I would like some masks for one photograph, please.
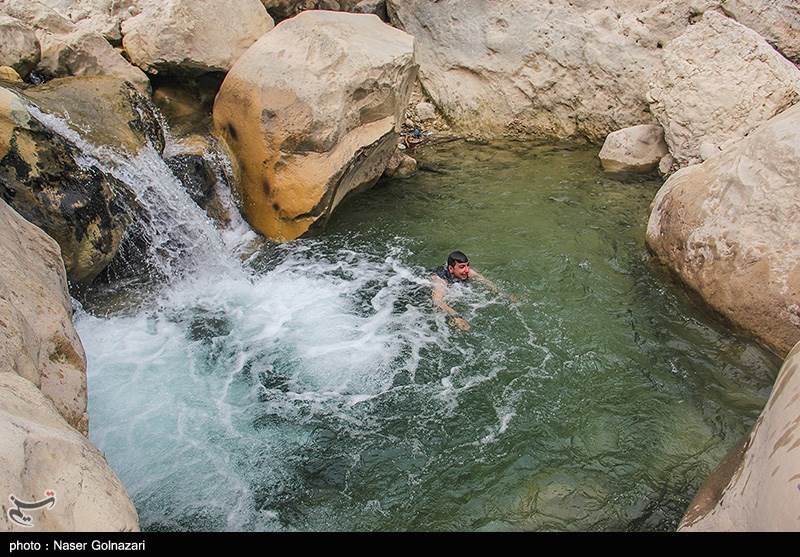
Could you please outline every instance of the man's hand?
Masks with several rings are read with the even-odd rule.
[[[452,316],[451,319],[452,323],[457,326],[460,330],[465,331],[469,331],[471,328],[470,324],[466,320],[459,316]]]

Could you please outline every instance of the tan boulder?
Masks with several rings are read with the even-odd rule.
[[[722,149],[745,136],[762,123],[800,100],[800,70],[776,51],[757,33],[713,10],[705,13],[701,21],[689,27],[685,33],[664,48],[664,59],[652,73],[649,95],[651,110],[663,127],[666,141],[678,167],[701,162],[701,144],[712,145]]]
[[[13,84],[22,84],[23,80],[16,70],[9,66],[0,66],[0,81],[5,81],[9,82]]]
[[[41,389],[71,426],[85,434],[88,430],[86,373],[86,360],[82,345],[71,321],[72,309],[63,265],[57,244],[39,229],[25,220],[0,199],[0,372],[16,373]]]
[[[380,177],[397,146],[405,110],[416,75],[413,37],[385,24],[375,15],[317,11],[307,11],[281,23],[249,49],[234,65],[221,87],[214,106],[214,127],[228,145],[238,168],[243,213],[252,225],[265,236],[280,241],[291,240],[324,226],[331,212],[346,195],[370,187]]]
[[[263,35],[274,27],[274,22],[259,0],[240,0],[236,2],[219,2],[215,0],[160,0],[144,3],[141,13],[127,19],[122,24],[123,46],[131,61],[142,70],[152,74],[200,74],[208,72],[227,72],[238,57]]]
[[[0,489],[5,496],[0,530],[16,532],[90,532],[139,531],[138,515],[126,490],[109,466],[103,455],[82,435],[69,426],[39,390],[29,381],[11,373],[0,373]],[[37,503],[48,500],[47,504],[35,509],[26,509],[16,503]]]
[[[756,532],[800,532],[800,430],[797,426],[800,414],[800,343],[787,355],[766,405],[745,443],[730,455],[726,460],[708,479],[695,496],[678,529],[685,532],[721,531]]]
[[[608,172],[650,172],[658,168],[659,163],[669,152],[664,136],[663,130],[660,126],[644,124],[616,131],[608,135],[598,155],[604,170]]]
[[[800,174],[800,103],[773,118],[739,142],[702,163],[682,169],[668,179],[654,200],[646,234],[647,245],[656,257],[708,305],[740,329],[758,338],[780,355],[786,354],[800,339],[800,223],[800,198],[797,178]]]
[[[148,77],[138,68],[132,65],[98,33],[78,29],[72,33],[66,34],[40,33],[40,40],[42,51],[41,59],[37,69],[48,79],[70,76],[110,76],[129,81],[143,94],[149,96],[151,92],[151,85]]]

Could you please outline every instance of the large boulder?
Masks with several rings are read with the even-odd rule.
[[[3,39],[0,43],[0,66],[10,66],[21,76],[27,76],[39,62],[41,52],[39,42],[32,27],[18,19],[0,14],[0,35]]]
[[[744,444],[731,454],[709,478],[697,493],[679,526],[678,531],[692,532],[715,531],[800,532],[800,429],[797,425],[800,414],[800,343],[788,355],[779,373],[767,403]]]
[[[85,434],[88,430],[86,383],[86,361],[83,348],[71,321],[71,299],[67,293],[64,269],[57,244],[39,229],[26,221],[0,199],[0,376],[12,371],[39,388],[71,426]]]
[[[140,527],[136,510],[126,490],[109,466],[103,454],[85,437],[69,426],[37,388],[28,381],[14,374],[0,373],[0,488],[7,496],[0,523],[0,530],[16,532],[84,532],[139,531]],[[47,503],[30,511],[17,503]]]
[[[707,304],[739,328],[758,338],[780,355],[785,355],[800,339],[800,223],[800,184],[796,178],[800,175],[800,105],[795,105],[752,132],[744,139],[700,164],[681,169],[668,179],[654,200],[646,234],[647,245],[656,257]]]
[[[800,64],[800,11],[797,0],[727,0],[720,5],[724,11],[739,22],[757,32],[769,42],[775,48],[795,64]]]
[[[133,63],[148,73],[173,75],[178,74],[200,74],[208,72],[227,72],[238,57],[263,35],[274,27],[273,21],[259,0],[240,0],[236,2],[219,2],[215,0],[160,0],[145,3],[142,12],[122,22],[123,47]]]
[[[112,78],[75,78],[54,80],[37,87],[22,89],[0,88],[0,196],[27,219],[40,227],[58,242],[70,280],[77,285],[90,283],[114,257],[130,221],[128,205],[122,197],[127,190],[109,167],[83,152],[91,145],[113,145],[117,151],[135,153],[145,145],[154,144],[163,149],[163,137],[151,105],[131,85]],[[65,119],[47,126],[41,122],[42,114],[53,115]],[[80,145],[69,139],[78,129],[86,139],[86,144]]]
[[[800,70],[776,51],[757,33],[717,12],[709,11],[704,14],[702,20],[688,28],[685,33],[665,46],[663,60],[653,72],[649,94],[652,112],[664,128],[665,138],[678,168],[702,161],[701,145],[711,145],[723,149],[743,137],[768,119],[800,100]]]
[[[288,241],[322,227],[334,208],[347,194],[372,186],[382,174],[398,143],[405,110],[416,75],[413,37],[387,25],[374,15],[318,11],[307,11],[285,21],[263,37],[238,60],[222,84],[214,106],[215,129],[228,145],[238,167],[242,210],[254,228],[273,240]]]
[[[656,3],[646,0],[626,2],[607,0],[594,2],[510,0],[488,3],[483,0],[453,0],[445,3],[426,0],[386,0],[391,22],[416,37],[421,84],[456,131],[467,135],[490,138],[503,135],[557,138],[585,138],[597,142],[613,131],[635,125],[657,123],[651,115],[646,98],[649,69],[661,61],[662,48],[682,32],[702,11],[720,2],[668,0]]]
[[[149,95],[151,91],[149,79],[140,69],[132,65],[100,34],[94,31],[78,27],[58,12],[38,0],[4,0],[2,8],[7,14],[24,22],[34,28],[41,48],[40,60],[35,70],[43,80],[71,76],[110,76],[129,81],[143,94]]]
[[[86,360],[82,345],[71,321],[72,308],[57,244],[39,229],[27,222],[0,199],[0,489],[5,495],[0,531],[130,531],[139,529],[137,513],[126,491],[102,455],[88,440]],[[26,509],[16,503],[35,503],[51,498],[53,503],[37,509]]]

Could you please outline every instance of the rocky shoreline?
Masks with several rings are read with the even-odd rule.
[[[798,342],[800,338],[800,215],[797,177],[800,172],[800,12],[793,1],[743,0],[579,3],[502,0],[488,9],[480,0],[319,0],[254,0],[225,4],[208,0],[0,1],[0,234],[3,240],[0,339],[5,456],[1,486],[20,499],[43,498],[50,477],[67,477],[56,497],[71,510],[68,519],[36,522],[39,530],[137,530],[134,506],[102,457],[87,440],[85,355],[72,325],[68,289],[85,287],[112,268],[123,241],[130,241],[128,212],[136,209],[108,169],[82,162],[74,144],[41,125],[42,114],[59,116],[93,146],[135,154],[144,147],[158,150],[213,219],[226,220],[211,183],[222,176],[247,221],[268,239],[281,242],[320,232],[340,201],[373,185],[383,174],[408,175],[415,167],[409,146],[445,134],[482,139],[563,140],[604,143],[599,162],[609,172],[660,172],[666,181],[653,202],[646,242],[653,258],[721,319],[786,358],[768,403],[747,441],[702,488],[679,528],[683,530],[797,530],[798,498]],[[231,169],[214,168],[209,151],[231,161]],[[164,126],[181,140],[167,152]],[[3,530],[15,529],[4,506]]]

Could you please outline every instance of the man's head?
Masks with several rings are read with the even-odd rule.
[[[447,262],[448,270],[454,277],[462,281],[468,279],[470,270],[470,265],[467,256],[463,253],[459,251],[453,251],[448,256]]]

